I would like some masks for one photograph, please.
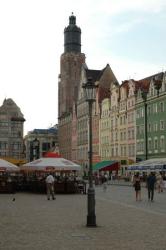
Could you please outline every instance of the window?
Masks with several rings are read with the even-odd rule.
[[[160,120],[160,130],[164,130],[164,121],[162,120]]]
[[[111,134],[111,139],[113,142],[113,131]]]
[[[126,146],[124,146],[124,156],[126,156]]]
[[[154,91],[153,87],[151,87],[150,94],[152,97],[154,95]]]
[[[122,115],[120,118],[120,125],[122,125]]]
[[[115,122],[115,126],[119,125],[118,124],[118,119],[116,118]]]
[[[46,142],[43,142],[42,145],[42,150],[44,151],[48,151],[50,148],[50,143]]]
[[[149,139],[148,140],[148,148],[151,152],[152,148],[152,142],[151,138]]]
[[[121,156],[123,156],[123,146],[121,146]]]
[[[111,119],[111,129],[113,126],[113,119]]]
[[[154,140],[154,149],[157,150],[158,148],[158,139],[156,137]]]
[[[121,131],[120,135],[120,139],[123,140],[123,133]]]
[[[151,124],[149,122],[148,127],[148,132],[151,132]]]
[[[116,156],[118,156],[118,148],[116,146]]]
[[[164,89],[165,93],[166,91],[166,79],[165,77]]]
[[[130,139],[130,129],[128,132],[128,139]]]
[[[135,145],[133,143],[132,150],[132,156],[135,156]]]
[[[154,123],[154,131],[157,131],[158,129],[158,124],[156,123]]]
[[[21,146],[19,142],[14,142],[16,143],[11,143],[11,145],[10,145],[12,150],[16,150],[20,149],[20,145]]]
[[[136,148],[137,152],[141,151],[139,150],[140,146],[140,145],[139,141],[138,143],[137,141]]]
[[[2,150],[7,149],[7,142],[0,142],[0,149]]]
[[[132,114],[128,113],[128,123],[130,123],[131,119],[131,115]]]
[[[144,134],[144,130],[145,128],[143,123],[141,126],[141,134]]]
[[[112,148],[112,156],[114,156],[114,148]]]
[[[165,143],[164,136],[161,136],[160,141],[160,145],[161,151],[164,151],[165,148],[164,141]]]
[[[140,113],[139,108],[136,113],[137,120],[139,117],[140,119]]]
[[[129,145],[128,149],[128,153],[130,157],[131,155],[131,145]]]
[[[164,112],[164,103],[162,101],[160,104],[160,112]]]
[[[152,114],[151,113],[151,108],[152,107],[148,106],[147,111],[148,115]]]
[[[145,109],[141,108],[141,117],[144,117],[144,110]]]
[[[157,107],[157,103],[156,102],[153,106],[153,109],[154,113],[157,113],[158,111]]]
[[[144,151],[144,142],[141,142],[141,151]]]

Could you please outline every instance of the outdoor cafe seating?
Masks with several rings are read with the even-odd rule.
[[[23,180],[23,186],[25,187],[26,191],[39,192],[46,192],[46,187],[45,180],[48,173],[51,173],[55,178],[55,192],[58,193],[67,193],[65,194],[74,193],[86,193],[86,183],[76,180],[76,176],[80,174],[81,168],[81,166],[75,163],[65,159],[55,154],[55,158],[52,153],[50,158],[50,156],[41,158],[28,163],[23,165],[20,169],[24,177]]]

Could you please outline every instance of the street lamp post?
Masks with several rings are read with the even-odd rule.
[[[88,192],[87,207],[88,211],[87,220],[87,227],[96,227],[96,223],[95,206],[95,190],[93,184],[93,179],[92,160],[92,153],[93,155],[92,146],[92,110],[93,102],[95,102],[96,96],[96,87],[93,81],[92,82],[92,78],[88,78],[88,79],[87,83],[83,84],[84,94],[84,96],[87,103],[88,101],[89,115],[89,149],[88,153],[89,165],[89,183]]]
[[[145,160],[149,159],[148,158],[148,145],[147,130],[147,93],[149,93],[145,90],[141,90],[143,91],[141,92],[142,98],[144,102],[144,125],[145,141]]]

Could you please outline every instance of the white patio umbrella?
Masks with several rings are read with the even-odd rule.
[[[32,171],[30,170],[37,171],[79,171],[81,170],[81,166],[71,161],[67,160],[63,158],[51,158],[47,157],[45,158],[41,158],[25,164],[21,167],[21,170]]]
[[[15,172],[20,170],[19,167],[18,167],[15,165],[5,160],[1,159],[0,160],[0,172]]]

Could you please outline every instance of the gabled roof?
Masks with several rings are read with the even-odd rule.
[[[120,86],[119,85],[119,84],[109,64],[107,64],[105,68],[102,70],[101,71],[101,75],[98,87],[99,87],[98,98],[99,103],[100,103],[106,98],[110,98],[110,90],[112,85]]]
[[[147,80],[149,81],[155,78],[161,78],[162,80],[164,73],[162,72],[155,74],[148,77],[144,78],[138,81]]]
[[[165,73],[161,72],[156,74],[155,74],[148,77],[142,79],[138,81],[139,85],[138,89],[139,88],[140,88],[144,91],[148,91],[149,89],[150,84],[151,80],[154,80],[156,84],[156,87],[159,83],[160,85],[163,78],[164,74]]]
[[[103,87],[107,87],[107,88],[109,87],[110,89],[111,84],[113,84],[119,86],[119,85],[118,81],[111,68],[109,64],[107,64],[105,68],[102,70],[101,74],[100,85],[103,85]]]
[[[129,90],[129,80],[125,80],[121,82],[123,83],[120,85],[120,88],[125,88],[126,92],[127,92],[127,96],[128,96]]]
[[[24,117],[20,109],[17,105],[13,100],[14,99],[9,98],[7,99],[5,98],[3,102],[2,106],[0,106],[0,111],[4,112],[10,116],[12,117],[14,112],[16,115],[14,116],[20,119],[22,119],[22,121],[25,121]]]
[[[89,77],[92,77],[93,81],[95,82],[99,80],[101,76],[101,72],[103,72],[101,70],[97,70],[85,69],[86,75],[88,80]]]

